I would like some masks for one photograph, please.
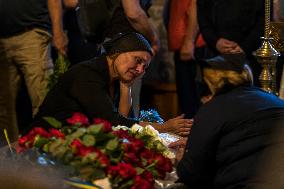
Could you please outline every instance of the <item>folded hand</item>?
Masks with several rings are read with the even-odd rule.
[[[193,123],[193,119],[186,119],[184,118],[184,114],[181,115],[176,117],[172,119],[170,119],[163,124],[164,128],[165,126],[168,133],[169,132],[182,136],[187,136],[190,132]]]

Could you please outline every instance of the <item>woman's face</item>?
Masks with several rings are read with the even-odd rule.
[[[135,52],[130,52],[122,53],[117,57],[114,63],[114,68],[116,72],[119,77],[119,79],[125,82],[131,82],[135,80],[138,77],[144,74],[145,73],[145,69],[149,66],[151,60],[151,56],[148,52],[144,51],[133,51]]]

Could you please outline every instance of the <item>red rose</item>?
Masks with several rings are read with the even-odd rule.
[[[124,152],[131,152],[138,153],[144,149],[145,149],[143,141],[142,141],[139,139],[134,138],[130,138],[129,140],[128,138],[129,142],[123,144],[124,148]]]
[[[133,164],[134,163],[139,163],[140,159],[138,158],[134,152],[129,152],[124,154],[124,158],[123,158],[125,162]]]
[[[42,137],[48,138],[52,136],[44,129],[40,127],[35,127],[35,128],[31,130],[31,131],[28,135],[32,137],[34,137],[38,135],[40,135]]]
[[[73,114],[71,118],[66,119],[67,123],[71,124],[72,125],[89,125],[89,121],[87,117],[84,114],[77,112]]]
[[[65,137],[65,135],[60,131],[56,129],[52,128],[50,128],[49,131],[49,133],[53,136],[57,138],[61,138],[64,139]]]
[[[128,131],[120,129],[120,130],[113,131],[113,134],[120,138],[123,138],[128,139],[132,137],[130,136]]]
[[[120,176],[124,179],[132,178],[136,176],[136,171],[131,164],[124,163],[120,163],[115,166],[111,166],[108,170],[108,173],[112,175],[113,177]]]
[[[45,130],[44,129],[39,127],[36,127],[34,128],[26,135],[18,139],[18,142],[21,147],[30,148],[33,146],[36,135],[37,136],[48,138],[51,137],[51,134],[50,134]]]
[[[108,167],[110,164],[110,162],[106,154],[104,154],[101,150],[96,148],[95,151],[97,153],[97,157],[95,158],[101,163],[99,164],[103,167]]]
[[[25,146],[25,144],[28,140],[29,139],[27,135],[24,136],[19,138],[18,140],[18,144],[21,146]]]
[[[156,153],[155,158],[157,162],[156,167],[158,171],[159,175],[163,180],[164,176],[165,178],[166,172],[171,172],[172,170],[173,165],[172,164],[171,160],[165,157],[161,154],[157,154]]]
[[[81,157],[88,155],[90,153],[95,152],[95,148],[93,147],[88,147],[84,146],[78,149],[76,150],[78,150],[76,154],[74,155],[79,156],[83,156]]]
[[[80,140],[76,139],[74,139],[70,145],[71,145],[71,147],[75,148],[76,152],[75,151],[75,156],[83,156],[81,157],[85,156],[90,153],[95,152],[96,148],[95,150],[95,147],[88,147],[82,144]]]
[[[134,138],[136,139],[131,139],[133,140],[130,139],[131,142],[133,146],[135,152],[136,151],[141,151],[139,150],[146,148],[144,146],[144,142],[142,140],[138,139]]]
[[[155,181],[154,180],[153,174],[149,171],[145,170],[140,176],[152,184],[154,184]]]
[[[70,146],[76,149],[77,149],[83,146],[83,145],[80,140],[76,139],[75,139],[71,142]]]
[[[105,155],[101,156],[100,155],[99,159],[98,159],[102,167],[108,167],[110,164],[108,157]]]
[[[108,173],[109,174],[113,176],[114,177],[116,177],[118,175],[119,167],[117,166],[110,166],[107,171]]]
[[[159,169],[163,170],[167,172],[171,172],[172,170],[172,163],[170,159],[165,157],[161,154],[156,154],[155,158],[157,161],[157,165],[158,169]]]
[[[118,165],[119,169],[119,173],[121,177],[125,179],[134,177],[135,175],[136,177],[136,171],[131,164],[123,163],[119,163]]]
[[[136,176],[134,182],[134,183],[131,187],[131,189],[154,189],[154,185],[149,182],[145,179],[144,179],[140,176]]]
[[[98,118],[94,118],[93,121],[94,124],[102,124],[104,129],[104,132],[108,132],[112,131],[112,127],[111,123],[105,120]]]
[[[141,157],[147,160],[147,163],[150,164],[154,162],[155,160],[154,156],[154,152],[153,152],[150,150],[145,148],[140,154],[140,158]]]

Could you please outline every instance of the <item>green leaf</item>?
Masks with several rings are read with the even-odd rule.
[[[95,124],[97,125],[92,125],[88,127],[88,133],[96,135],[94,134],[96,134],[100,133],[103,127],[103,125],[101,124]]]
[[[53,153],[56,149],[58,147],[64,143],[65,142],[61,139],[58,139],[56,140],[49,145],[49,152]]]
[[[106,176],[104,170],[100,169],[98,169],[96,168],[92,175],[92,180],[101,179],[105,178]]]
[[[93,163],[97,156],[98,155],[94,152],[95,153],[90,153],[86,155],[82,158],[82,162],[85,163],[90,163],[88,162]]]
[[[90,178],[96,170],[92,167],[90,166],[84,166],[86,167],[82,167],[79,169],[80,175],[81,177],[86,179],[90,179]]]
[[[106,149],[111,151],[115,150],[118,146],[119,142],[117,138],[115,138],[113,139],[108,141],[106,145]]]
[[[117,163],[121,162],[121,158],[119,157],[115,158],[113,157],[109,160],[111,160],[111,163],[117,164]]]
[[[63,162],[66,163],[70,162],[73,158],[74,156],[72,152],[71,151],[67,151],[64,156],[63,158]]]
[[[48,153],[49,151],[49,145],[47,144],[45,144],[42,149],[44,152]]]
[[[87,134],[83,136],[83,138],[82,143],[87,146],[89,147],[90,146],[94,146],[96,141],[94,136],[92,135]]]
[[[61,145],[62,146],[58,146],[55,151],[52,152],[52,156],[53,156],[60,160],[63,160],[64,156],[67,151],[67,148],[66,147]]]
[[[59,78],[67,71],[69,66],[70,66],[70,63],[68,59],[60,53],[58,53],[58,56],[54,64],[54,73],[49,76],[48,89],[49,90],[54,87],[56,83],[57,83]]]
[[[35,138],[34,143],[34,147],[39,148],[41,148],[44,144],[48,143],[49,140],[48,139],[44,137],[40,137],[38,134]]]
[[[144,167],[148,164],[147,159],[143,158],[141,158],[142,164]]]
[[[129,188],[129,186],[133,185],[134,181],[129,179],[130,180],[126,180],[128,181],[124,183],[120,186],[118,187],[121,189],[125,189]]]
[[[42,119],[43,119],[49,123],[52,127],[57,128],[57,129],[62,127],[62,123],[54,118],[52,117],[42,117]]]
[[[69,164],[74,167],[79,169],[83,164],[81,160],[80,159],[77,159],[70,161]]]
[[[139,175],[143,173],[144,171],[144,169],[139,167],[134,168],[136,169],[137,175]]]
[[[70,135],[72,139],[78,138],[82,136],[82,134],[83,136],[85,132],[86,134],[86,128],[80,128],[78,129],[73,133]]]

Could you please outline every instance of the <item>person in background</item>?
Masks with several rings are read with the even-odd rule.
[[[246,53],[247,59],[249,60],[254,76],[254,82],[256,86],[260,86],[258,79],[262,68],[253,55],[253,52],[257,50],[260,46],[261,41],[260,37],[262,37],[264,32],[264,13],[265,15],[264,7],[265,5],[264,0],[232,0],[228,1],[220,0],[197,0],[197,14],[200,30],[208,47],[211,52],[212,56],[206,58],[208,58],[222,54],[234,53],[238,53],[242,52]]]
[[[284,22],[284,1],[282,0],[274,0],[273,3],[273,20],[277,22]]]
[[[77,0],[63,0],[64,10],[63,18],[64,26],[64,30],[66,30],[69,41],[68,46],[67,57],[71,64],[71,66],[75,65],[77,63],[88,60],[98,55],[99,54],[98,49],[98,45],[97,43],[90,40],[85,39],[82,35],[79,28],[77,15],[76,14],[76,9],[78,2]]]
[[[195,79],[196,75],[196,58],[199,59],[204,58],[205,48],[205,44],[199,31],[197,20],[196,4],[196,0],[170,0],[169,2],[170,4],[168,29],[168,42],[169,50],[174,51],[175,72],[176,78],[176,84],[179,103],[182,113],[184,113],[186,118],[192,118],[195,114],[199,106],[199,100],[197,96]]]
[[[143,126],[149,123],[127,118],[131,105],[129,89],[136,79],[144,74],[145,70],[149,65],[153,54],[151,46],[145,38],[140,34],[132,32],[133,33],[120,34],[103,44],[104,50],[104,54],[98,57],[82,63],[77,64],[70,69],[63,75],[54,88],[50,90],[33,122],[33,127],[49,127],[42,117],[50,116],[55,118],[60,121],[64,122],[67,118],[71,117],[74,112],[80,112],[86,115],[90,120],[94,118],[101,118],[109,121],[113,125],[122,125],[130,127],[137,122]],[[151,123],[159,132],[172,132],[180,135],[187,136],[190,130],[191,124],[191,120],[185,119],[181,116],[165,121],[165,124]],[[114,95],[114,82],[119,80],[120,86],[120,98],[118,111],[114,111],[114,105],[113,101]]]
[[[262,157],[266,149],[276,144],[272,137],[275,132],[284,125],[284,101],[273,95],[253,86],[253,76],[245,58],[245,54],[239,54],[224,54],[201,62],[203,78],[211,93],[212,98],[203,105],[196,114],[190,134],[187,138],[170,144],[171,147],[180,147],[177,153],[177,173],[179,177],[179,181],[183,183],[189,188],[193,189],[198,188],[245,188],[262,180],[255,180],[258,166],[262,166]]]
[[[50,48],[51,40],[56,49],[62,54],[66,54],[67,39],[62,28],[62,10],[61,1],[57,0],[8,0],[0,0],[0,20],[1,24],[0,35],[0,130],[0,140],[3,140],[2,129],[7,129],[9,137],[12,142],[18,139],[18,130],[16,110],[16,99],[21,81],[25,82],[31,100],[33,116],[37,113],[38,109],[44,98],[47,91],[48,77],[53,69],[53,64],[50,55]]]

